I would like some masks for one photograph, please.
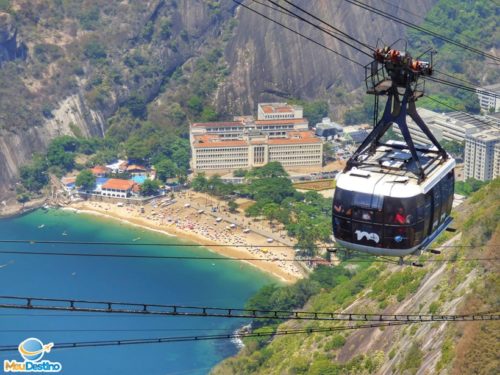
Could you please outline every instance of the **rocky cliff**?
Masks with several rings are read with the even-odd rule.
[[[346,92],[354,90],[362,84],[364,77],[363,68],[343,58],[244,8],[239,8],[235,18],[239,21],[234,35],[226,49],[226,56],[230,66],[231,75],[219,90],[217,99],[220,108],[226,108],[233,113],[252,113],[259,101],[279,100],[285,98],[296,98],[311,99],[333,95],[339,88]],[[319,0],[315,1],[299,0],[294,3],[316,15],[329,23],[373,47],[382,42],[391,43],[405,35],[405,28],[399,24],[385,19],[342,1]],[[295,19],[264,6],[248,3],[254,9],[275,20],[364,65],[369,62],[369,58],[337,40]],[[425,15],[436,1],[428,0],[416,3],[404,1],[401,7],[392,5],[388,2],[368,2],[397,16],[416,22],[422,21],[414,15]]]
[[[12,15],[8,13],[0,11],[0,67],[3,62],[10,61],[16,59],[20,59],[25,60],[27,53],[27,47],[23,42],[19,42],[17,36],[17,29],[14,24],[14,20]]]

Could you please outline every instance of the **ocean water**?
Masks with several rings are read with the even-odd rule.
[[[241,307],[262,286],[275,281],[266,274],[242,262],[178,260],[99,258],[25,255],[0,254],[0,295],[82,299],[95,300],[204,306]],[[0,345],[17,345],[27,337],[36,337],[44,343],[51,342],[55,343],[219,334],[231,332],[249,322],[241,319],[190,317],[160,317],[94,313],[81,313],[0,309]],[[207,374],[215,364],[237,352],[237,346],[228,340],[206,341],[83,348],[53,350],[42,359],[62,363],[64,374],[149,374]],[[61,210],[37,211],[26,215],[0,220],[0,239],[16,239],[124,242],[157,242],[180,243],[177,239],[103,218]],[[0,244],[0,250],[15,250],[108,253],[206,256],[215,254],[201,247],[166,247],[64,245]],[[15,352],[0,352],[1,366],[5,359],[22,361],[20,354]]]

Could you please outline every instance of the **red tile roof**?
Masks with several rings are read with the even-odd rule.
[[[113,189],[125,191],[132,189],[132,188],[135,183],[135,182],[130,180],[116,179],[109,179],[106,183],[102,185],[102,189]]]
[[[94,175],[101,174],[105,174],[107,172],[107,168],[103,166],[99,166],[99,165],[92,168],[91,171]]]
[[[190,126],[195,127],[225,127],[242,126],[243,124],[242,122],[238,122],[234,121],[232,122],[214,122],[198,123],[194,123]]]
[[[305,118],[302,118],[298,119],[286,119],[266,120],[256,120],[255,123],[257,125],[271,125],[290,124],[303,123],[307,123],[307,119]]]
[[[271,113],[288,113],[293,112],[293,107],[289,105],[273,106],[275,105],[263,105],[261,107],[264,113],[268,114]]]

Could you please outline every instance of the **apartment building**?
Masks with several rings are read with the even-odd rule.
[[[483,87],[476,90],[477,94],[479,100],[480,108],[486,112],[490,112],[491,111],[496,112],[500,111],[500,83],[492,85]]]
[[[260,166],[272,161],[279,161],[284,167],[321,166],[323,155],[323,147],[321,139],[317,137],[308,128],[307,119],[303,118],[303,112],[302,107],[290,105],[283,103],[262,103],[258,105],[257,120],[250,116],[236,116],[232,122],[193,123],[190,128],[190,137],[192,152],[192,166],[195,171],[218,170],[227,170]]]
[[[500,176],[499,172],[500,168],[500,131],[495,128],[490,129],[467,136],[465,145],[464,166],[464,179],[473,178],[483,181],[487,181]]]
[[[493,174],[493,178],[496,178],[500,177],[500,142],[497,142],[494,149],[494,161]]]

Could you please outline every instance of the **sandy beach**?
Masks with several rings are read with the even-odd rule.
[[[202,245],[208,245],[210,250],[227,257],[263,259],[267,261],[251,260],[246,262],[270,274],[284,282],[291,283],[305,276],[304,271],[297,262],[284,261],[280,259],[293,259],[295,253],[292,247],[288,247],[293,242],[283,234],[275,231],[265,222],[253,222],[240,213],[230,214],[224,209],[224,203],[199,193],[189,192],[175,194],[175,203],[170,202],[168,198],[151,202],[143,207],[132,205],[119,205],[112,203],[97,201],[86,201],[71,203],[67,208],[87,213],[101,215],[144,228]],[[266,234],[274,238],[271,244]],[[287,247],[272,247],[277,245],[287,245]],[[223,247],[214,245],[224,245]]]

